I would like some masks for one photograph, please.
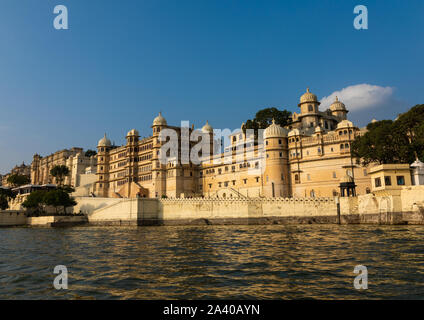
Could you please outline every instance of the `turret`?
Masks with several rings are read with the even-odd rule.
[[[337,95],[335,99],[335,100],[331,106],[330,107],[331,114],[339,119],[341,120],[339,121],[345,120],[347,119],[347,115],[348,111],[345,106],[341,101],[339,101]]]
[[[159,140],[159,136],[161,131],[167,127],[167,122],[160,112],[159,114],[153,121],[152,127],[153,135],[152,173],[152,177],[155,191],[154,197],[161,197],[162,195],[166,195],[166,163],[160,163],[160,151],[161,147],[165,142]]]
[[[265,157],[264,184],[264,188],[263,192],[265,197],[290,197],[289,167],[288,162],[287,135],[287,130],[276,124],[274,120],[273,120],[271,125],[264,131]]]
[[[309,88],[307,88],[307,91],[301,96],[299,105],[301,112],[298,118],[300,118],[302,122],[302,127],[314,127],[318,125],[319,121],[319,108],[320,102],[318,102],[317,96],[309,91]]]
[[[109,172],[108,168],[109,164],[109,151],[112,146],[111,141],[107,138],[106,133],[103,138],[99,140],[97,148],[98,152],[97,157],[98,164],[97,171],[98,178],[97,185],[97,194],[102,197],[108,197],[109,185],[108,183],[109,179]]]

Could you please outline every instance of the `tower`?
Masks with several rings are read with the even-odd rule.
[[[132,182],[138,182],[138,156],[137,158],[138,150],[139,133],[136,129],[132,129],[127,133],[126,138],[127,143],[126,147],[127,155],[128,160],[126,166],[126,176],[128,188],[127,189],[127,197],[131,197],[132,189],[131,191]]]
[[[109,197],[109,151],[112,147],[111,141],[107,138],[106,133],[103,138],[99,140],[97,148],[98,152],[97,157],[98,162],[97,173],[98,176],[96,188],[98,196],[103,197]]]
[[[335,117],[337,117],[340,121],[345,120],[347,119],[347,115],[348,111],[345,106],[341,101],[339,101],[337,95],[335,99],[335,100],[331,106],[330,107],[331,114]]]
[[[290,187],[289,170],[288,157],[287,134],[287,130],[276,124],[274,120],[273,120],[271,125],[264,131],[265,157],[264,184],[264,188],[263,192],[265,197],[290,197]]]
[[[317,96],[309,91],[309,88],[307,88],[307,91],[301,96],[299,105],[301,113],[297,116],[301,119],[302,123],[302,127],[306,128],[309,127],[316,127],[319,123],[319,108],[320,102],[318,102]]]
[[[33,157],[33,161],[31,165],[31,171],[30,175],[31,183],[35,185],[39,184],[43,184],[41,183],[40,170],[40,166],[41,156],[37,154],[36,153]]]
[[[210,160],[212,161],[214,153],[214,134],[213,129],[207,120],[206,123],[202,128],[201,130],[203,134],[208,136],[209,140],[209,150]]]
[[[160,132],[167,127],[167,123],[165,118],[160,113],[154,120],[152,125],[153,137],[152,172],[152,177],[154,193],[153,197],[160,197],[166,194],[166,164],[160,162],[160,151],[161,147],[165,142],[161,142],[159,139]]]

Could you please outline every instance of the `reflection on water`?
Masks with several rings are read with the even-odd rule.
[[[318,299],[401,298],[424,298],[424,226],[327,226],[317,225],[277,226],[204,226],[168,227],[84,227],[60,229],[36,229],[24,228],[0,229],[0,299],[60,299],[65,298],[86,299],[285,299],[314,298]],[[53,288],[53,268],[57,265],[66,265],[69,272],[69,290],[58,291]],[[359,264],[367,266],[369,274],[369,290],[359,291],[353,289],[354,267]]]

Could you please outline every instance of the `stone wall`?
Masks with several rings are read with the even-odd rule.
[[[301,223],[382,224],[424,224],[424,186],[403,187],[400,192],[390,193],[369,194],[356,197],[342,198],[253,198],[222,199],[202,198],[180,199],[148,199],[140,198],[126,199],[77,197],[78,205],[73,212],[80,212],[88,214],[89,223],[95,224],[134,225],[176,225],[199,224],[297,224]]]
[[[24,212],[20,211],[1,211],[0,214],[0,227],[4,227],[17,226],[25,225],[27,222],[27,217]]]
[[[273,198],[261,199],[256,199],[163,199],[159,200],[159,218],[165,224],[184,224],[203,223],[210,224],[214,223],[218,224],[239,223],[247,224],[286,223],[320,223],[335,222],[337,215],[337,206],[334,198]]]
[[[88,222],[88,220],[86,216],[43,216],[39,217],[28,217],[26,225],[31,226],[42,226],[51,227],[72,226],[84,224]]]

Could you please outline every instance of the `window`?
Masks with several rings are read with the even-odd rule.
[[[282,140],[280,138],[278,142],[279,144],[280,146],[282,144]]]
[[[269,180],[268,176],[266,176],[266,182],[270,181]]]
[[[366,194],[370,194],[371,192],[370,188],[368,186],[366,189]]]
[[[280,159],[281,158],[283,157],[283,153],[281,151],[279,154]]]
[[[243,179],[244,184],[247,184],[247,179]]]
[[[283,182],[284,178],[284,174],[281,174],[281,179]]]
[[[313,111],[313,106],[312,105],[308,105],[308,111],[311,112]]]
[[[256,177],[256,182],[259,182],[259,177]]]
[[[268,145],[268,141],[266,141],[266,145]]]
[[[344,145],[342,143],[340,146],[341,151],[343,148],[344,150]]]
[[[367,169],[364,169],[363,172],[364,176],[367,176]]]
[[[298,184],[299,182],[299,175],[297,174],[295,174],[295,183]]]
[[[386,186],[391,186],[391,178],[390,176],[386,176],[384,177],[385,185]]]
[[[403,185],[401,186],[405,185],[405,181],[404,176],[397,176],[397,185]]]
[[[337,176],[336,172],[333,172],[333,178],[337,178]]]
[[[311,179],[310,174],[307,174],[307,180],[310,181]]]
[[[209,189],[213,188],[212,187],[212,184],[209,184]]]
[[[375,187],[381,187],[381,179],[379,178],[375,178]]]
[[[232,184],[235,185],[236,183],[235,179],[234,181],[233,179]]]

